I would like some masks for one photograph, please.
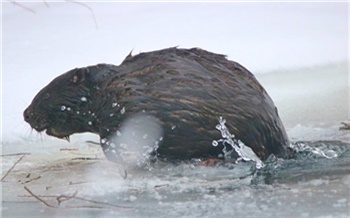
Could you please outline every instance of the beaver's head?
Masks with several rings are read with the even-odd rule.
[[[78,69],[74,69],[56,78],[36,95],[29,107],[25,110],[23,115],[26,122],[28,122],[32,128],[39,132],[46,130],[46,134],[57,137],[69,139],[69,136],[74,133],[89,131],[89,125],[92,126],[95,121],[94,115],[89,110],[89,106],[91,103],[91,90],[94,89],[94,85],[89,76],[90,73],[88,68],[80,68]]]

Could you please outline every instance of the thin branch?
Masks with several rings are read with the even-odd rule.
[[[92,203],[105,205],[119,208],[129,209],[133,209],[133,207],[124,206],[116,205],[108,203],[96,201],[83,198],[79,197],[74,197],[77,199],[88,202]]]
[[[14,168],[23,158],[25,155],[22,155],[14,164],[7,172],[2,178],[1,181],[3,181],[9,174]]]
[[[350,130],[350,122],[349,124],[344,122],[342,122],[340,123],[344,125],[338,129],[342,130]]]
[[[2,154],[1,157],[12,156],[26,155],[30,155],[32,153],[15,153],[13,154]]]
[[[77,157],[75,158],[70,159],[72,160],[100,160],[100,158],[85,157]]]
[[[96,29],[98,29],[98,26],[97,21],[95,17],[95,15],[91,7],[90,7],[86,4],[78,1],[72,0],[65,0],[68,2],[74,3],[84,7],[88,9],[90,12],[92,16],[95,26]]]
[[[32,192],[25,186],[24,185],[24,189],[33,197],[45,205],[52,208],[58,208],[56,207],[51,205],[46,202]]]
[[[77,185],[81,184],[90,183],[87,181],[77,182],[73,182],[71,181],[70,180],[69,185]]]
[[[32,13],[36,13],[36,11],[34,11],[34,10],[23,5],[19,3],[18,3],[14,0],[10,0],[8,1],[12,3],[12,4],[21,8]]]
[[[95,145],[100,145],[100,143],[93,141],[89,140],[84,142]]]
[[[133,207],[126,206],[122,206],[108,203],[104,202],[101,202],[84,198],[75,196],[69,199],[74,199],[72,198],[79,200],[96,204],[106,205],[107,206],[119,208],[128,209],[133,209]],[[51,195],[34,195],[30,194],[32,195],[19,195],[16,197],[23,197],[21,198],[28,197],[33,197],[35,196],[39,198],[55,198],[57,199],[59,197],[68,197],[63,195],[59,196]],[[80,205],[79,207],[81,207]]]
[[[49,5],[46,0],[43,0],[44,3],[47,8],[49,8]]]
[[[169,184],[164,184],[160,185],[155,185],[154,188],[158,188],[167,187],[165,188],[169,187]]]
[[[75,198],[78,193],[78,191],[75,191],[71,196],[63,195],[58,196],[56,199],[58,201],[58,205],[60,205],[61,202],[67,201],[73,198]]]
[[[60,151],[78,151],[78,149],[76,148],[60,148]]]
[[[31,182],[35,180],[37,180],[41,178],[41,176],[37,176],[39,177],[36,177],[32,179],[22,182],[21,184],[25,184]]]
[[[107,208],[100,206],[86,206],[82,205],[84,206],[67,206],[67,208],[83,208],[98,209],[107,209]]]

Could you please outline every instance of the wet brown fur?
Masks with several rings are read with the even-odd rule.
[[[211,157],[216,157],[222,153],[223,145],[212,146],[213,140],[222,138],[220,132],[215,128],[220,117],[226,119],[226,125],[231,132],[246,145],[252,148],[259,157],[264,160],[271,154],[283,157],[287,156],[286,148],[289,143],[288,138],[273,102],[262,86],[250,72],[238,63],[229,60],[223,55],[215,54],[198,48],[188,49],[169,48],[162,50],[140,54],[135,56],[129,55],[119,66],[103,64],[74,69],[58,77],[42,90],[38,94],[24,113],[25,120],[35,129],[39,131],[47,130],[48,134],[61,138],[65,138],[74,133],[85,132],[93,132],[99,134],[101,138],[108,137],[117,131],[122,123],[128,116],[144,111],[156,117],[163,129],[164,137],[157,151],[159,156],[171,159],[183,159]],[[62,110],[62,105],[70,107],[70,111]],[[81,101],[84,96],[87,101]],[[124,107],[125,113],[120,113]]]

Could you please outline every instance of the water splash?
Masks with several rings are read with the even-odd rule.
[[[315,155],[320,157],[324,157],[328,159],[337,158],[338,156],[338,155],[334,150],[330,149],[321,149],[317,147],[312,147],[306,143],[304,142],[298,142],[290,144],[290,147],[298,153],[302,153],[304,152],[310,154],[315,154]]]
[[[234,134],[231,134],[225,125],[226,121],[226,120],[221,117],[220,117],[218,126],[216,124],[216,129],[220,131],[223,138],[218,140],[214,140],[212,143],[213,146],[217,146],[220,141],[224,146],[224,147],[223,151],[225,159],[229,159],[233,150],[228,150],[226,149],[226,145],[230,145],[240,157],[241,158],[238,158],[236,162],[240,161],[241,160],[248,161],[252,161],[256,162],[256,168],[259,169],[263,167],[264,165],[263,163],[250,147],[244,145],[244,143],[239,140],[235,138]]]

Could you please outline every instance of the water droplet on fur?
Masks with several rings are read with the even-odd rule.
[[[215,140],[213,140],[212,144],[214,147],[218,146],[218,142]]]
[[[71,111],[71,108],[69,107],[65,108],[68,110],[66,111]]]
[[[120,131],[115,132],[117,133],[117,136],[121,136],[122,135]]]
[[[173,131],[176,127],[177,126],[172,126],[171,128]]]
[[[113,117],[115,115],[112,113],[108,116]]]
[[[66,108],[66,106],[62,105],[61,107],[61,111],[64,111]]]
[[[77,114],[80,114],[80,111],[76,111]]]
[[[86,102],[87,102],[87,98],[85,97],[81,97],[81,101]]]
[[[112,103],[112,107],[114,107],[118,106],[118,103]]]
[[[92,125],[92,122],[90,121],[88,121],[88,125]]]
[[[123,107],[120,112],[122,114],[126,113],[125,112],[125,107]]]

